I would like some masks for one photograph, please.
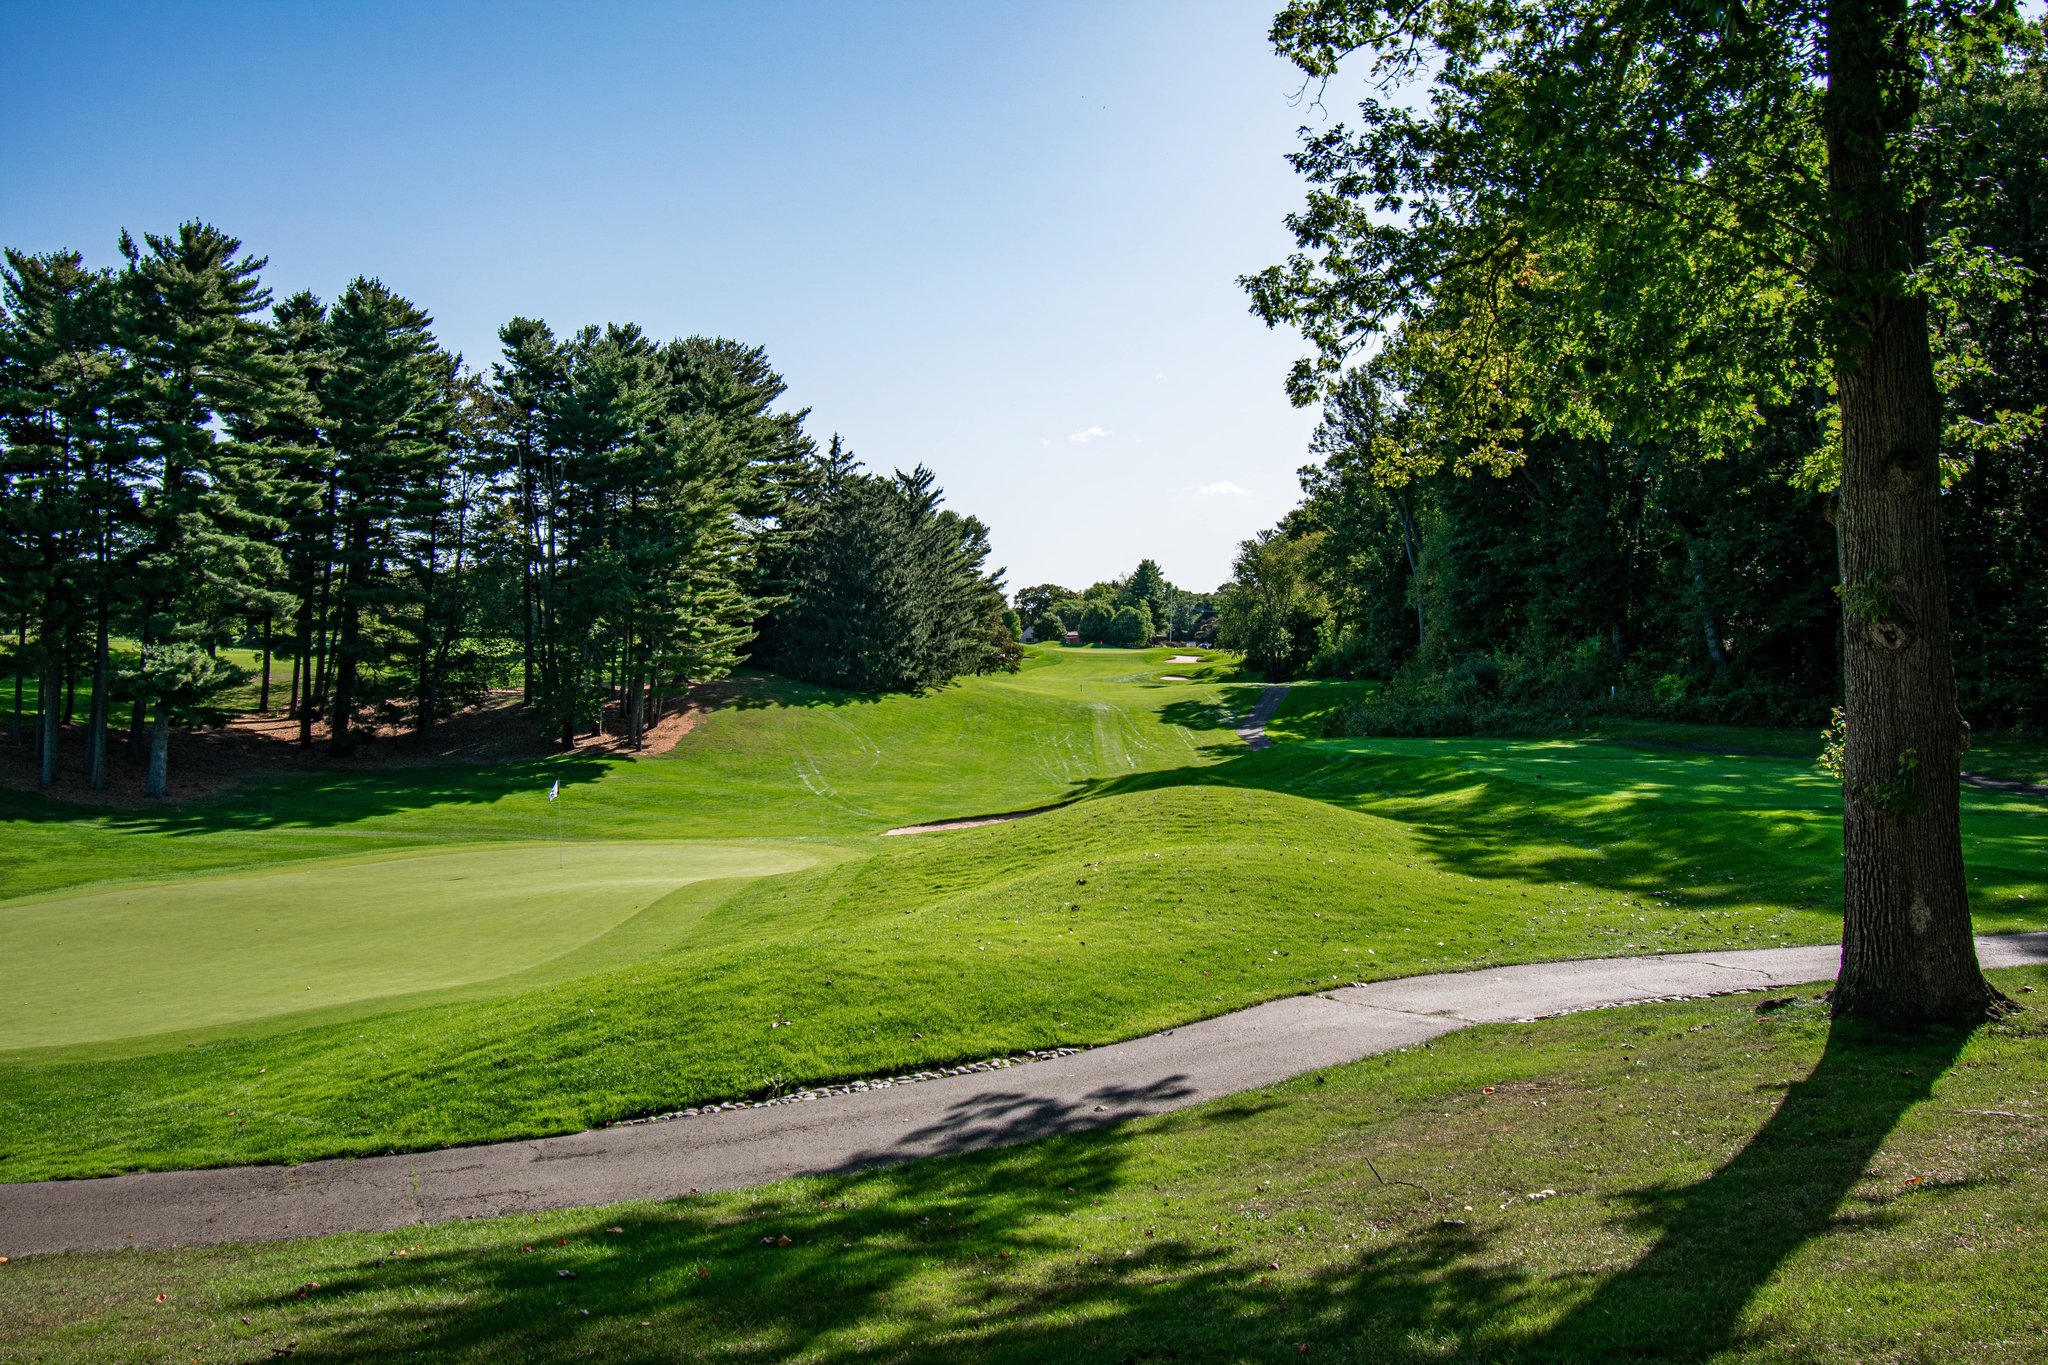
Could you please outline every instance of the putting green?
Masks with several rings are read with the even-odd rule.
[[[817,852],[788,844],[635,841],[565,844],[506,843],[414,854],[328,860],[260,873],[138,884],[0,903],[0,1049],[105,1041],[253,1020],[507,977],[577,950],[673,897],[690,913],[709,908],[689,887],[790,873],[818,862]]]

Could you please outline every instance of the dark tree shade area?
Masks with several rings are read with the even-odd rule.
[[[981,524],[942,510],[927,473],[878,482],[815,450],[799,413],[776,408],[785,386],[761,349],[718,338],[659,341],[626,324],[556,335],[542,322],[514,318],[487,373],[471,372],[436,342],[428,313],[371,278],[356,279],[330,304],[302,292],[273,304],[257,259],[217,228],[195,223],[138,242],[123,234],[117,266],[91,267],[79,252],[8,253],[0,283],[0,601],[12,695],[10,738],[37,751],[44,784],[54,781],[82,690],[87,704],[77,761],[95,788],[105,784],[110,733],[127,723],[126,756],[149,763],[148,790],[164,794],[172,726],[219,717],[228,690],[257,685],[259,708],[297,718],[299,742],[345,753],[382,727],[426,731],[495,688],[518,687],[543,731],[572,745],[613,707],[633,744],[669,697],[746,659],[765,616],[771,647],[832,623],[866,637],[838,652],[776,649],[816,681],[864,689],[935,686],[964,671],[1015,663]],[[886,568],[877,579],[814,567],[864,553]],[[230,644],[258,651],[255,671],[221,657]]]

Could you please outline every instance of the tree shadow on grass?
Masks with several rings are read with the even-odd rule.
[[[304,1301],[293,1288],[230,1310],[292,1309],[300,1327],[299,1359],[680,1359],[729,1354],[857,1360],[1227,1360],[1292,1358],[1301,1344],[1325,1358],[1403,1362],[1455,1359],[1537,1361],[1693,1360],[1772,1343],[1748,1315],[1756,1298],[1809,1243],[1897,1216],[1885,1204],[1921,1194],[1864,1197],[1865,1208],[1844,1210],[1890,1132],[1954,1061],[1969,1036],[1958,1030],[1906,1037],[1838,1022],[1811,1074],[1788,1086],[1777,1110],[1723,1166],[1695,1184],[1638,1188],[1611,1196],[1614,1227],[1651,1239],[1648,1248],[1621,1270],[1565,1271],[1516,1263],[1500,1229],[1449,1222],[1426,1196],[1399,1216],[1404,1234],[1308,1277],[1274,1274],[1261,1253],[1114,1224],[1089,1206],[1149,1178],[1136,1146],[1171,1140],[1175,1128],[1242,1122],[1278,1105],[1242,1100],[1187,1112],[1139,1130],[1123,1125],[997,1150],[788,1184],[708,1207],[689,1200],[639,1209],[522,1247],[518,1222],[505,1223],[497,1245],[364,1262],[334,1272]],[[1044,1123],[999,1105],[975,1121]]]
[[[910,1284],[931,1262],[967,1263],[990,1278],[973,1292],[981,1312],[1016,1312],[1000,1277],[1030,1262],[1073,1256],[1059,1220],[1126,1184],[1133,1130],[1095,1115],[1094,1100],[1115,1109],[1144,1095],[1103,1090],[1074,1103],[1018,1102],[997,1092],[977,1097],[909,1146],[945,1150],[967,1142],[1058,1135],[1007,1147],[902,1165],[904,1149],[864,1154],[840,1174],[777,1186],[715,1206],[688,1199],[633,1209],[528,1243],[514,1221],[495,1245],[397,1258],[372,1254],[350,1269],[325,1274],[316,1295],[293,1288],[241,1302],[236,1313],[290,1309],[302,1335],[295,1358],[314,1361],[375,1359],[690,1359],[732,1353],[776,1359],[829,1347],[832,1358],[945,1357],[940,1338],[957,1332],[956,1303],[920,1303]],[[1241,1102],[1217,1121],[1251,1117],[1261,1107]],[[885,1341],[859,1341],[870,1322]]]
[[[91,808],[12,794],[0,794],[0,820],[34,823],[92,822],[121,832],[187,835],[282,827],[325,828],[442,805],[490,805],[518,792],[544,796],[556,781],[566,788],[596,782],[620,759],[566,754],[555,757],[483,765],[455,764],[361,772],[320,773],[294,777],[179,806],[141,811]]]

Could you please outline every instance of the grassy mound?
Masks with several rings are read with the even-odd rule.
[[[196,1358],[394,1359],[1183,1360],[1867,1361],[2031,1359],[2048,1331],[2048,1128],[2041,1123],[2043,1025],[2035,1013],[1978,1032],[1903,1039],[1827,1026],[1813,991],[1794,1006],[1759,1015],[1754,996],[1601,1012],[1481,1030],[1173,1115],[1001,1151],[730,1194],[251,1247],[42,1256],[0,1267],[0,1354],[56,1361],[159,1357],[168,1343]],[[2048,971],[1998,973],[2008,993],[2048,988]]]

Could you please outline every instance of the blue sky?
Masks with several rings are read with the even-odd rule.
[[[1318,111],[1289,102],[1300,81],[1264,44],[1268,0],[1059,0],[603,4],[206,4],[13,4],[0,54],[0,120],[10,143],[0,174],[0,242],[36,251],[71,246],[110,261],[116,235],[204,217],[269,257],[272,288],[334,294],[355,274],[375,275],[432,311],[442,341],[483,367],[504,319],[523,312],[566,330],[587,322],[636,321],[656,335],[722,334],[767,346],[820,439],[838,430],[871,467],[932,466],[954,506],[986,520],[1012,587],[1050,579],[1079,588],[1153,555],[1180,585],[1207,589],[1226,577],[1234,546],[1290,507],[1314,414],[1289,408],[1280,381],[1300,342],[1251,319],[1234,277],[1280,259],[1290,243],[1280,220],[1301,194],[1282,157]]]

